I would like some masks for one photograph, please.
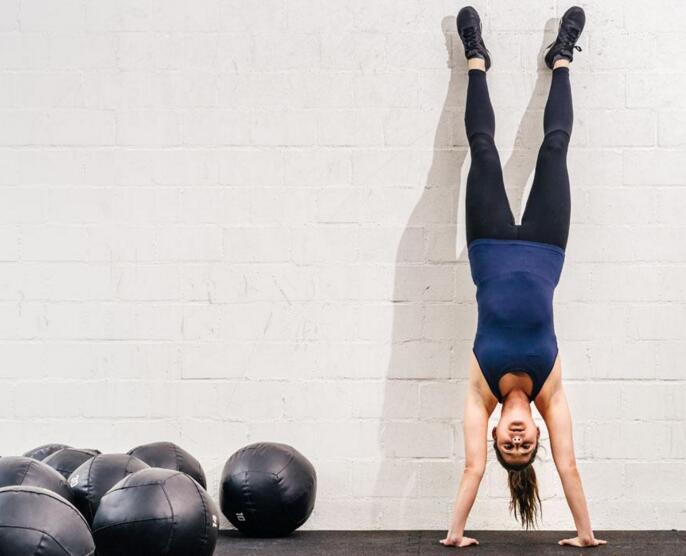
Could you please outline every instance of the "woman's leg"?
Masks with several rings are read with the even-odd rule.
[[[545,136],[539,152],[532,188],[522,218],[519,235],[520,239],[554,244],[564,249],[567,243],[569,230],[571,206],[570,197],[570,186],[566,162],[566,158],[573,121],[573,112],[569,70],[565,62],[560,62],[553,71],[552,81],[544,115],[544,128]]]
[[[470,147],[471,157],[471,164],[467,180],[466,201],[466,213],[467,243],[480,238],[510,239],[515,236],[514,220],[506,194],[500,160],[494,141],[495,119],[488,91],[485,71],[470,68],[465,115],[466,132]]]

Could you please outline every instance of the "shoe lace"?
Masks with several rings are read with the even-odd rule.
[[[477,31],[475,27],[467,27],[462,31],[464,44],[466,50],[474,50],[478,48],[478,40]]]
[[[572,50],[582,51],[581,47],[575,44],[578,39],[580,32],[577,28],[573,27],[569,27],[560,33],[560,41],[562,45],[565,49]]]

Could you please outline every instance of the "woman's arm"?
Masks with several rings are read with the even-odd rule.
[[[470,381],[465,406],[464,423],[465,465],[456,499],[447,537],[439,542],[447,546],[467,546],[471,544],[478,544],[477,540],[463,536],[466,520],[476,498],[477,492],[486,467],[488,412],[481,399],[477,387]]]
[[[542,414],[549,432],[553,458],[561,480],[564,492],[574,520],[578,535],[575,539],[563,539],[558,543],[579,546],[595,546],[607,543],[594,538],[585,496],[580,475],[576,465],[573,442],[572,420],[564,389],[560,381],[559,387],[551,395],[549,403]]]

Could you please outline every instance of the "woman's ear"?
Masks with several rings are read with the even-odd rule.
[[[494,426],[492,430],[492,436],[493,440],[496,440],[496,426]]]

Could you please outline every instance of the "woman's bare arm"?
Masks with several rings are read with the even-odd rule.
[[[482,401],[477,387],[470,380],[465,406],[464,423],[465,465],[457,495],[447,537],[440,543],[450,546],[466,546],[479,543],[474,539],[470,539],[463,536],[466,521],[475,500],[481,480],[485,471],[487,452],[487,430],[489,414]]]
[[[571,415],[563,386],[561,382],[551,397],[545,409],[542,414],[549,432],[553,458],[561,480],[565,496],[573,516],[578,535],[575,539],[564,539],[559,543],[579,546],[596,546],[606,542],[595,539],[592,528],[585,496],[580,475],[577,468],[573,442],[573,431]]]

